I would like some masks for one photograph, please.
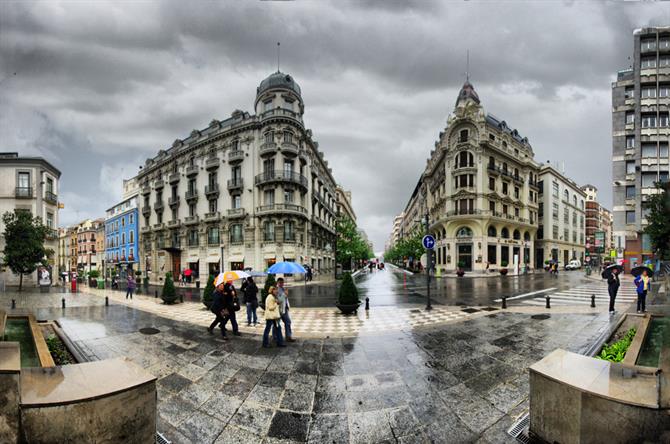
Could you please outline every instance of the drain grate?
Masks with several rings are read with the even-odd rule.
[[[146,328],[141,328],[140,327],[139,332],[146,335],[152,335],[160,333],[160,330],[156,329],[158,328],[150,327],[144,327]]]
[[[545,320],[550,318],[551,316],[547,314],[539,314],[537,315],[533,315],[532,314],[531,319],[538,320]]]
[[[531,442],[530,440],[528,431],[529,427],[529,414],[525,413],[507,432],[510,436],[514,438],[521,443],[528,444]]]
[[[473,308],[465,308],[460,311],[462,311],[468,313],[475,313],[480,311],[480,310]]]
[[[172,442],[168,440],[159,432],[157,430],[156,435],[156,444],[172,444]]]

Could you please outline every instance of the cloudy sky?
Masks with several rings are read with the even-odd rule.
[[[224,119],[235,109],[252,111],[256,85],[276,68],[276,41],[281,41],[281,70],[292,74],[300,84],[306,106],[305,120],[332,166],[337,181],[352,192],[359,225],[367,231],[379,252],[388,236],[394,215],[403,209],[464,81],[466,51],[470,49],[470,77],[487,111],[502,118],[530,139],[538,161],[564,161],[567,174],[579,183],[591,183],[599,187],[601,200],[611,208],[611,86],[617,71],[630,66],[633,28],[654,25],[670,25],[670,3],[558,2],[432,2],[428,1],[286,2],[153,2],[15,2],[5,0],[0,5],[0,150],[43,156],[63,171],[60,199],[66,205],[60,216],[62,226],[89,217],[98,217],[120,198],[122,178],[133,177],[144,160],[196,128],[205,128],[213,118]]]

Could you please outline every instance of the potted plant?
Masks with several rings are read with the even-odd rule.
[[[508,271],[507,266],[508,266],[508,262],[506,261],[501,261],[501,267],[499,271],[501,275],[507,275]]]
[[[343,279],[343,280],[338,293],[338,299],[336,305],[343,314],[348,314],[355,313],[360,305],[360,301],[358,298],[358,291],[354,283],[350,273],[345,273]]]
[[[215,279],[215,275],[210,275],[208,279],[207,284],[204,290],[202,302],[207,308],[209,310],[212,304],[213,300],[213,295],[215,288],[214,283]]]
[[[164,303],[169,305],[175,303],[177,299],[176,289],[175,289],[173,281],[170,273],[168,272],[166,275],[161,297]]]
[[[465,264],[463,261],[459,261],[457,264],[457,269],[456,274],[460,277],[464,276],[465,272],[464,268]]]
[[[98,284],[97,283],[97,279],[100,275],[100,272],[97,270],[91,270],[88,277],[89,277],[89,286],[92,287],[97,288]]]
[[[544,263],[544,269],[545,271],[549,271],[550,267],[550,262],[549,260],[545,260]]]

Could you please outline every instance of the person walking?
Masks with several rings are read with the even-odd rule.
[[[285,282],[283,278],[279,278],[277,281],[277,298],[279,303],[279,307],[280,317],[284,325],[286,341],[291,342],[295,342],[292,336],[291,319],[289,314],[290,306],[288,296],[288,291],[285,287]]]
[[[609,313],[615,313],[615,300],[620,285],[619,274],[619,268],[614,268],[609,276],[607,280],[608,285],[609,301]]]
[[[634,281],[637,291],[637,313],[644,313],[646,310],[646,298],[649,288],[650,279],[646,270],[643,270],[642,274],[636,277]]]
[[[131,301],[133,297],[133,291],[135,290],[136,286],[136,282],[133,275],[132,271],[128,273],[127,278],[127,285],[126,298],[127,300],[130,296]]]
[[[237,336],[241,336],[236,318],[236,313],[240,308],[235,288],[232,281],[228,281],[224,286],[223,293],[223,303],[227,313],[222,324],[224,332],[227,322],[230,320],[233,331],[233,335]]]
[[[263,347],[268,348],[269,346],[269,334],[271,329],[272,331],[278,347],[286,347],[283,340],[281,330],[278,325],[278,321],[280,317],[279,306],[277,298],[277,287],[270,287],[265,302],[265,307],[264,316],[266,323],[263,338]]]
[[[247,326],[251,326],[252,320],[255,327],[257,324],[257,315],[256,311],[258,306],[258,300],[257,298],[258,288],[254,281],[251,276],[246,279],[241,288],[243,295],[243,301],[246,306],[247,322]]]
[[[214,283],[215,287],[212,297],[212,304],[209,308],[216,317],[207,329],[209,334],[213,334],[214,328],[218,325],[220,326],[223,339],[227,341],[227,338],[224,324],[225,316],[227,316],[227,311],[224,304],[224,291],[225,283],[223,280],[223,274],[219,274],[216,278]]]

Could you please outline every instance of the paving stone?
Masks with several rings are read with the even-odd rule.
[[[383,442],[385,439],[391,441],[395,439],[386,415],[385,411],[372,411],[366,412],[349,413],[350,443],[360,443]]]
[[[310,419],[309,415],[293,412],[277,411],[272,419],[271,425],[267,436],[282,439],[287,439],[302,442],[306,441],[308,432],[308,428]]]
[[[157,381],[157,386],[166,390],[172,393],[177,393],[186,387],[193,383],[192,381],[176,373],[171,373]]]
[[[210,415],[215,417],[225,423],[227,423],[236,412],[243,402],[236,398],[218,391],[213,394],[199,409]]]
[[[243,403],[238,409],[236,413],[232,418],[230,423],[235,425],[257,435],[264,436],[267,434],[273,414],[274,410],[269,408],[257,406],[247,403]]]
[[[319,392],[315,392],[313,412],[321,414],[326,413],[345,413],[347,410],[347,396],[343,393]]]
[[[246,430],[229,424],[221,433],[215,442],[217,444],[256,444],[262,441],[262,437]]]
[[[191,402],[185,400],[177,395],[173,395],[158,404],[158,413],[163,419],[174,427],[178,427],[180,423],[186,419],[197,411],[197,406]]]
[[[313,444],[320,444],[324,443],[339,444],[349,441],[349,435],[348,416],[345,414],[337,414],[333,415],[327,414],[312,415],[312,420],[310,424],[308,443]]]
[[[252,402],[269,407],[274,408],[278,408],[284,388],[256,385],[249,394],[245,402]]]
[[[202,412],[197,412],[187,419],[181,424],[180,429],[185,437],[195,442],[208,443],[212,443],[224,429],[225,424],[217,419]]]
[[[279,407],[280,409],[306,413],[311,413],[314,396],[314,392],[308,391],[288,389],[284,391],[281,402]]]
[[[199,406],[206,402],[213,394],[213,391],[211,386],[198,383],[192,383],[184,389],[179,393],[180,397],[188,401],[197,406]]]

